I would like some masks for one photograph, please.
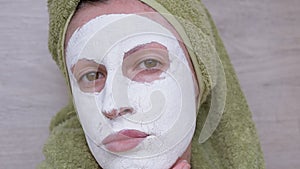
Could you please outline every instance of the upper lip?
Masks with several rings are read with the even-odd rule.
[[[126,130],[122,130],[118,132],[111,134],[105,138],[102,142],[103,145],[109,150],[115,152],[120,152],[129,150],[135,147],[145,138],[149,136],[150,135],[146,133],[138,130],[128,129]]]

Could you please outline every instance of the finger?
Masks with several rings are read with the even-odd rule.
[[[178,160],[171,169],[190,169],[191,166],[190,165],[186,160]]]

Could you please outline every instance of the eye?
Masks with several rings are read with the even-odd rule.
[[[99,79],[105,78],[105,75],[103,73],[99,72],[89,72],[85,74],[80,78],[80,81],[89,82],[95,81]]]
[[[107,76],[107,71],[104,65],[94,62],[96,61],[84,59],[80,59],[72,68],[71,70],[77,83],[79,87],[82,92],[89,93],[100,92],[103,88],[105,85],[106,80]]]
[[[166,47],[156,42],[152,42],[146,44],[140,45],[132,49],[125,53],[124,54],[123,62],[122,65],[122,69],[123,75],[129,78],[130,80],[143,83],[146,82],[151,82],[164,78],[160,75],[164,72],[169,68],[170,62],[169,57],[169,53]]]
[[[139,68],[146,69],[151,69],[160,67],[162,65],[161,62],[158,61],[154,59],[147,59],[143,61],[138,65]]]

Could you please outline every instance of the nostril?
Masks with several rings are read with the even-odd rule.
[[[110,111],[104,111],[103,114],[109,119],[113,119],[117,117],[118,115],[118,113],[116,109],[114,109]]]
[[[120,108],[119,116],[120,115],[125,115],[126,114],[133,113],[133,108],[127,107],[123,107],[125,108]]]
[[[133,108],[127,107],[123,107],[119,109],[117,110],[118,109],[114,109],[110,111],[104,111],[103,113],[105,116],[106,117],[111,120],[112,120],[118,117],[119,116],[125,115],[126,114],[133,113]]]
[[[131,109],[125,109],[124,112],[127,113],[131,113]]]

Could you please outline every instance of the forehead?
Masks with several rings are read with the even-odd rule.
[[[176,37],[177,38],[179,38],[179,36],[173,27],[169,24],[167,20],[166,20],[152,8],[142,2],[138,0],[108,0],[107,2],[101,3],[98,2],[94,3],[87,3],[83,5],[80,9],[78,9],[72,18],[68,27],[66,34],[66,39],[65,43],[67,44],[70,38],[75,31],[76,29],[81,27],[92,19],[102,15],[109,14],[133,14],[133,13],[142,15],[147,17],[159,23],[171,31]],[[151,16],[150,14],[148,15],[147,13],[151,13]]]

